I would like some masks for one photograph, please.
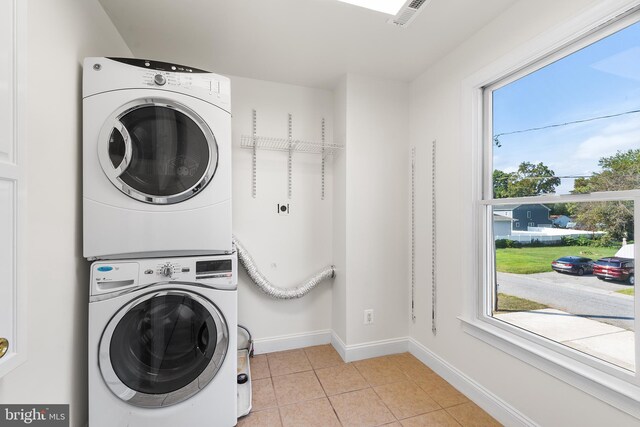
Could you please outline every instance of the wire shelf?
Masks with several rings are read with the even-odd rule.
[[[243,135],[241,138],[241,148],[253,149],[255,144],[256,149],[261,149],[277,151],[289,151],[316,154],[321,154],[325,157],[337,153],[345,148],[341,145],[330,143],[322,143],[306,141],[294,139],[267,137]]]

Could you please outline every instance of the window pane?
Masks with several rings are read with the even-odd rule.
[[[494,285],[491,291],[493,306],[491,310],[493,317],[629,370],[635,371],[634,308],[634,218],[632,201],[621,200],[609,202],[553,204],[496,205],[491,208],[495,255]],[[526,224],[526,213],[531,212],[534,226],[518,227],[515,224]]]
[[[548,193],[567,194],[640,188],[640,23],[637,23],[492,92],[493,116],[493,190],[495,198],[533,196]]]

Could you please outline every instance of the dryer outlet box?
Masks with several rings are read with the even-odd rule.
[[[290,209],[289,204],[278,204],[277,207],[278,213],[281,215],[287,215],[290,213]]]

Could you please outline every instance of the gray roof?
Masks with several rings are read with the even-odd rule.
[[[498,221],[509,222],[514,221],[516,220],[512,218],[507,216],[494,213],[493,215],[493,219],[494,221]]]
[[[495,211],[512,211],[517,208],[524,205],[525,204],[504,204],[506,205],[494,206],[493,209]],[[547,209],[547,210],[551,210],[550,208],[543,204],[539,203],[534,203],[531,205],[540,205]]]

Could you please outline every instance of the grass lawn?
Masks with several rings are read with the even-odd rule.
[[[626,295],[634,296],[634,289],[636,288],[627,288],[629,289],[625,289],[617,291],[615,292]]]
[[[550,246],[548,247],[534,247],[512,248],[496,249],[496,267],[499,272],[503,272],[521,274],[528,274],[553,271],[551,268],[551,262],[556,259],[565,256],[584,256],[596,260],[599,258],[607,256],[613,256],[618,249],[614,248],[589,247],[585,246]]]
[[[496,313],[524,311],[536,310],[541,309],[548,308],[548,306],[529,300],[505,294],[499,292],[498,297],[498,310]]]

